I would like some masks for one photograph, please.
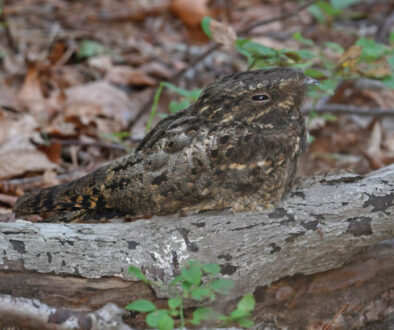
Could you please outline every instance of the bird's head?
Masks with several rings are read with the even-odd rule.
[[[202,92],[194,108],[198,115],[206,116],[211,120],[225,124],[234,121],[246,121],[250,123],[254,122],[269,126],[285,125],[300,118],[300,109],[304,96],[307,85],[317,83],[317,81],[296,70],[288,68],[273,68],[275,69],[258,70],[243,72],[224,77],[210,85]]]

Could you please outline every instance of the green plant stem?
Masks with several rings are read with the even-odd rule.
[[[154,98],[154,99],[150,114],[145,131],[147,133],[149,132],[152,125],[153,120],[156,114],[157,109],[160,96],[162,92],[164,85],[164,84],[165,83],[161,82],[155,93]]]
[[[183,308],[183,299],[182,297],[181,302],[179,308],[179,312],[181,323],[181,329],[184,329],[185,327],[184,315]]]

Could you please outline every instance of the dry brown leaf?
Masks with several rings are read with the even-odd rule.
[[[48,59],[52,65],[58,62],[63,57],[67,47],[65,43],[62,41],[60,41],[53,44],[51,51],[48,55]]]
[[[53,141],[52,143],[48,145],[44,144],[37,145],[37,149],[45,153],[49,160],[53,162],[54,163],[59,164],[61,159],[61,155],[62,147],[61,143],[58,141]]]
[[[186,0],[172,0],[170,6],[170,10],[184,22],[186,26],[193,28],[199,27],[202,20],[205,16],[213,16],[212,10],[208,8],[208,4],[209,0],[192,0],[194,1]]]
[[[132,68],[128,66],[118,66],[114,66],[107,71],[106,79],[111,82],[116,84],[123,85],[149,86],[153,86],[157,85],[157,81],[145,73],[141,70]]]
[[[352,45],[338,60],[337,65],[339,66],[353,68],[357,62],[361,55],[362,51],[362,47],[357,45]]]
[[[38,123],[36,121],[33,117],[29,115],[25,115],[19,116],[5,112],[0,110],[0,145],[6,142],[15,138],[21,137],[30,138],[38,127]]]
[[[48,159],[44,153],[36,149],[36,147],[32,144],[28,138],[21,136],[8,141],[0,146],[0,179],[7,179],[18,176],[30,171],[39,172],[49,169],[54,169],[58,167]]]
[[[88,59],[88,62],[89,66],[102,72],[106,72],[110,70],[113,66],[111,57],[103,55],[104,56],[94,56]]]
[[[43,142],[38,131],[39,126],[35,119],[29,115],[25,115],[15,114],[4,111],[0,111],[0,179],[5,179],[21,175],[29,171],[42,171],[48,169],[54,169],[58,167],[49,160],[45,154],[37,149],[35,144],[31,140]],[[58,159],[60,159],[60,151],[58,151]]]
[[[369,98],[379,107],[383,109],[389,109],[394,108],[394,94],[392,90],[393,89],[386,88],[382,89],[371,89],[363,90],[362,92],[363,96],[365,96]]]
[[[365,76],[373,78],[383,78],[391,75],[392,74],[390,65],[386,62],[384,61],[379,62],[381,63],[374,63],[373,67],[369,66],[365,68],[362,66],[359,67],[359,69]]]
[[[64,117],[62,116],[57,116],[50,124],[50,125],[46,127],[46,129],[48,133],[51,137],[66,138],[74,138],[78,136],[78,134],[77,129],[75,124],[71,122],[65,122]]]
[[[36,131],[39,127],[35,119],[29,115],[17,115],[0,110],[0,179],[6,179],[24,174],[29,171],[42,171],[48,169],[54,169],[58,167],[48,159],[45,154],[37,149],[31,140],[41,140],[39,133]]]
[[[137,109],[133,110],[133,104],[129,101],[128,97],[124,92],[105,81],[100,81],[71,88],[65,91],[66,95],[66,100],[63,115],[66,121],[78,123],[85,127],[93,125],[98,134],[103,133],[109,133],[119,131],[125,128],[131,119],[132,120]],[[91,131],[89,135],[93,134]]]
[[[39,72],[35,65],[30,65],[24,81],[22,86],[18,94],[18,98],[25,106],[29,108],[29,110],[35,113],[39,113],[45,109],[45,100],[43,95],[41,86]]]
[[[150,76],[161,79],[166,79],[170,78],[173,73],[168,67],[162,63],[158,62],[149,62],[141,66],[141,70]]]
[[[1,106],[7,106],[12,108],[17,109],[20,107],[20,103],[19,103],[15,94],[2,82],[0,82],[0,108],[1,110]]]
[[[258,6],[249,5],[245,10],[232,12],[232,22],[237,30],[243,28],[252,22],[276,16],[281,13],[281,5],[272,5],[260,3]],[[261,36],[266,35],[266,31],[279,30],[283,27],[283,21],[276,21],[271,23],[262,25],[254,29],[254,32],[257,31],[259,32],[255,34]]]
[[[378,121],[376,121],[373,126],[366,151],[369,157],[368,158],[371,164],[374,169],[378,169],[384,166],[384,164],[382,160],[383,158],[383,153],[381,148],[382,144],[383,136],[383,131],[381,123]]]
[[[384,146],[393,157],[394,155],[394,131],[388,133],[384,142]]]
[[[60,184],[60,182],[57,176],[57,172],[51,169],[48,169],[47,171],[46,169],[43,175],[43,180],[41,184],[41,187],[46,187]]]
[[[216,20],[212,19],[210,21],[210,29],[212,36],[213,40],[214,40],[218,43],[223,45],[227,47],[233,47],[235,42],[237,38],[237,36],[234,30],[231,26],[224,24]]]

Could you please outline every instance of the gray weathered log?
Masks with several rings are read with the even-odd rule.
[[[23,329],[35,329],[48,330],[52,329],[67,330],[77,329],[86,330],[131,330],[131,328],[122,322],[122,317],[126,312],[114,304],[109,303],[95,312],[89,313],[82,313],[74,312],[58,308],[54,308],[42,303],[37,300],[33,300],[24,298],[17,298],[7,295],[0,295],[0,327],[6,327],[8,325],[17,326]]]
[[[147,277],[167,283],[176,275],[186,260],[194,259],[206,262],[216,262],[222,265],[222,273],[231,277],[236,283],[235,297],[252,290],[257,287],[269,284],[285,276],[297,274],[311,274],[339,267],[362,249],[394,236],[394,164],[364,176],[352,174],[333,174],[313,179],[307,179],[282,202],[277,209],[258,213],[231,214],[227,212],[206,213],[180,218],[175,216],[165,219],[142,220],[130,223],[94,224],[0,223],[0,270],[16,271],[21,270],[95,278],[106,276],[116,276],[126,279],[132,279],[127,272],[128,265],[132,264],[142,268]],[[159,297],[168,297],[166,289],[154,288]]]

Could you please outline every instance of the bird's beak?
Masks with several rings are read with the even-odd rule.
[[[307,85],[318,85],[320,84],[319,81],[308,76],[305,76],[304,80],[304,84]]]

